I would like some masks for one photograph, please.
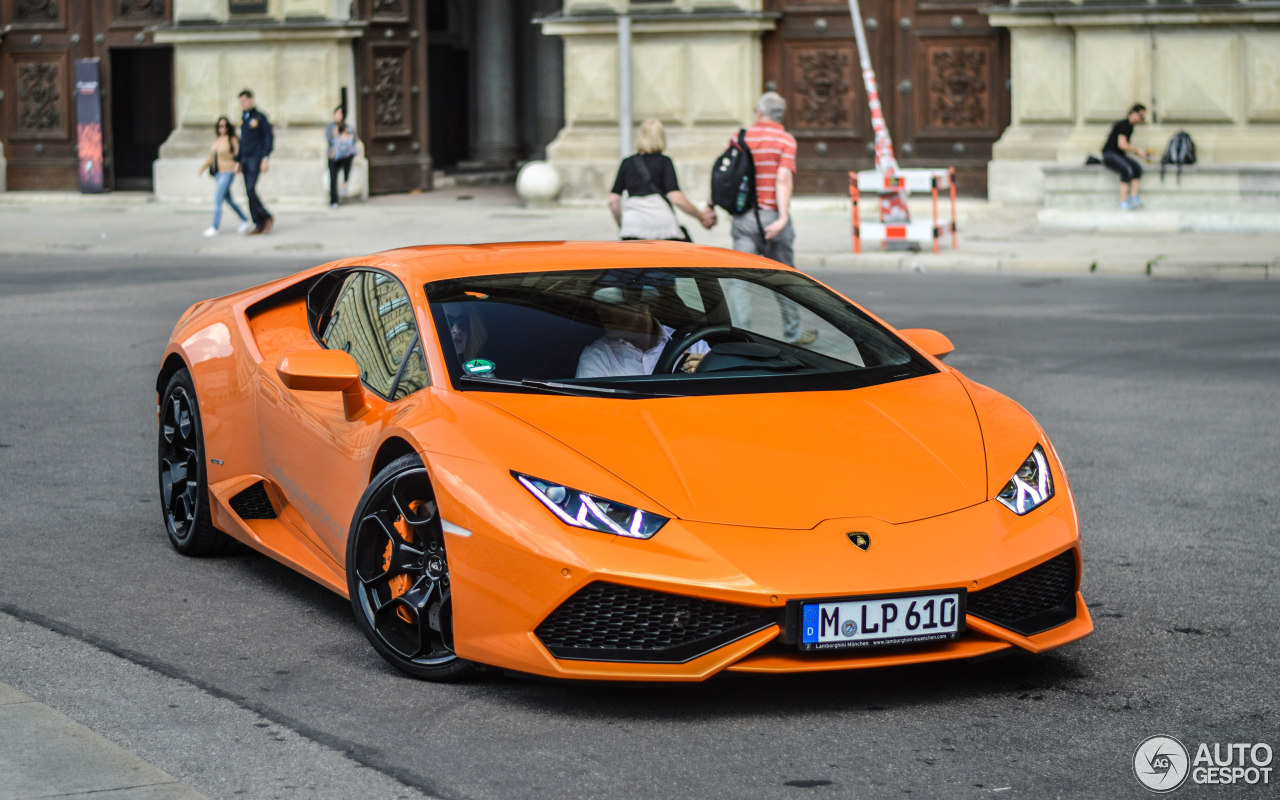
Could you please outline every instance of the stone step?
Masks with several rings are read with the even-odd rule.
[[[1215,211],[1185,210],[1154,210],[1149,207],[1134,211],[1116,209],[1113,196],[1107,205],[1100,205],[1093,208],[1044,208],[1037,212],[1036,220],[1039,227],[1048,229],[1146,234],[1166,232],[1280,233],[1280,215],[1272,211],[1219,210]]]
[[[513,170],[489,170],[487,171],[444,171],[435,173],[433,184],[434,188],[439,189],[462,187],[507,184],[514,184],[517,172]]]
[[[1160,164],[1146,164],[1140,191],[1148,210],[1223,212],[1254,212],[1280,209],[1280,165],[1260,164],[1216,164],[1183,166],[1180,178],[1175,167],[1167,166],[1165,177],[1160,179]],[[1101,165],[1055,165],[1044,167],[1045,187],[1045,209],[1106,209],[1115,205],[1118,194],[1118,176]]]

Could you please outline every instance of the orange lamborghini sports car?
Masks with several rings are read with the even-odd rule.
[[[810,277],[759,257],[685,244],[566,242],[408,248],[343,260],[189,308],[177,322],[157,377],[160,493],[169,539],[185,555],[211,554],[237,539],[349,598],[358,627],[387,662],[415,677],[451,681],[489,667],[558,678],[695,682],[724,671],[766,673],[826,671],[970,658],[1014,650],[1041,652],[1086,636],[1093,626],[1079,590],[1081,564],[1077,512],[1062,464],[1040,425],[1019,405],[940,362],[951,342],[931,329],[897,330]]]

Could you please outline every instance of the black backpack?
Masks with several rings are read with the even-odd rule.
[[[734,216],[756,207],[755,171],[753,158],[745,139],[745,129],[740,129],[734,142],[717,158],[712,167],[710,193],[712,202]]]
[[[1185,130],[1181,130],[1172,136],[1167,145],[1161,160],[1161,180],[1164,181],[1166,165],[1172,164],[1177,166],[1176,176],[1180,186],[1180,180],[1182,165],[1192,165],[1196,163],[1195,145],[1190,135]]]

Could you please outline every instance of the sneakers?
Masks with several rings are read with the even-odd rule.
[[[1141,209],[1144,205],[1140,196],[1136,195],[1132,195],[1128,200],[1130,209]]]
[[[254,228],[253,222],[249,220],[245,220],[240,224],[238,228],[238,232],[242,234],[246,234]]]
[[[796,335],[792,337],[786,337],[785,341],[789,344],[801,346],[807,345],[813,343],[818,337],[818,331],[815,329],[807,329],[800,332]]]
[[[1117,206],[1118,210],[1129,211],[1134,210],[1134,206],[1132,206],[1129,199],[1125,199],[1127,200],[1120,201]]]
[[[330,208],[336,210],[340,207],[338,203],[332,203]]]
[[[218,233],[218,229],[211,226],[204,230],[202,234],[205,237],[215,237]]]

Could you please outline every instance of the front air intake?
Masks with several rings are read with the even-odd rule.
[[[967,600],[967,613],[1023,635],[1034,635],[1069,621],[1075,618],[1076,564],[1074,551],[1068,550],[1058,556],[983,590],[970,593]]]
[[[595,582],[578,591],[543,621],[535,631],[539,640],[557,658],[583,660],[663,663],[684,663],[781,621],[771,611],[602,582]]]

